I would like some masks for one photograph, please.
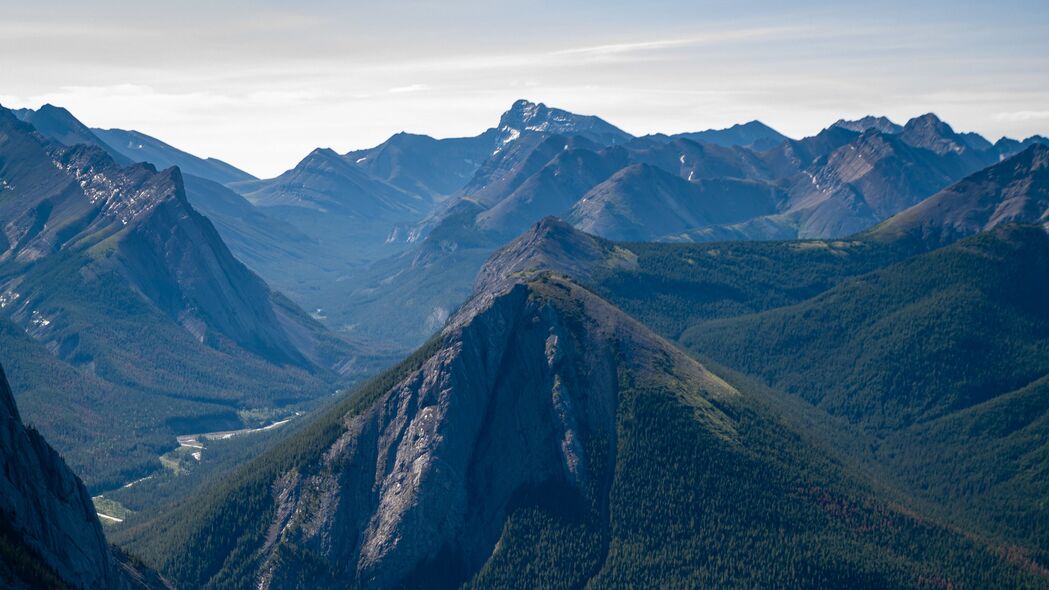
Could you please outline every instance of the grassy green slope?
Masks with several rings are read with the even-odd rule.
[[[846,282],[817,297],[794,306],[753,315],[698,324],[688,329],[681,338],[683,344],[740,370],[763,377],[774,386],[799,395],[828,410],[874,427],[897,428],[957,411],[1021,387],[1049,373],[1049,263],[1049,237],[1041,229],[1012,227],[981,235]]]
[[[676,338],[689,326],[701,320],[741,315],[800,302],[832,287],[845,278],[867,272],[906,256],[910,252],[887,245],[873,245],[862,242],[813,240],[792,242],[740,242],[685,244],[639,243],[619,244],[637,255],[638,268],[603,270],[595,276],[592,285],[596,291],[622,309],[665,336]]]
[[[701,323],[687,330],[681,340],[688,347],[846,418],[878,438],[861,456],[956,522],[994,532],[1006,543],[1017,543],[1016,554],[1044,565],[1049,563],[1049,542],[1044,524],[1048,521],[1049,489],[1043,465],[1049,456],[1046,387],[1049,372],[1049,237],[1040,228],[1011,226],[989,232],[846,282],[821,295],[799,304],[756,314]]]

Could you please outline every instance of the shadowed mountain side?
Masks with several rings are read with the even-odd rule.
[[[111,553],[89,495],[81,482],[37,431],[24,426],[2,367],[0,370],[0,473],[0,516],[0,585],[11,590],[60,589],[106,590],[161,589],[169,587],[153,573],[133,568],[121,552],[119,562]]]
[[[1034,143],[1021,153],[972,175],[907,210],[900,213],[869,231],[867,235],[876,240],[915,240],[932,245],[941,245],[1009,222],[1032,223],[1049,223],[1049,146]]]

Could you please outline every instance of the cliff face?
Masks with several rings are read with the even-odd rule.
[[[331,446],[314,476],[290,472],[274,485],[278,516],[270,525],[260,577],[263,588],[283,588],[297,573],[281,567],[282,548],[294,546],[315,552],[331,563],[352,564],[347,573],[373,587],[390,587],[436,567],[453,580],[481,569],[499,538],[512,499],[524,489],[553,485],[566,489],[586,505],[599,501],[612,466],[616,393],[616,354],[611,345],[611,334],[621,329],[614,317],[582,331],[536,292],[520,284],[466,311],[446,332],[447,344],[365,413],[347,420],[345,433]]]
[[[279,588],[340,587],[357,582],[366,587],[451,587],[467,581],[488,565],[505,537],[507,520],[519,507],[555,503],[585,520],[607,520],[616,456],[620,379],[626,372],[653,387],[664,386],[688,396],[687,413],[718,433],[731,431],[730,419],[711,403],[739,395],[733,388],[582,287],[558,277],[538,276],[488,286],[454,317],[419,367],[403,375],[362,411],[345,413],[335,420],[340,434],[324,445],[316,460],[302,460],[268,479],[267,504],[258,522],[242,530],[264,529],[258,543],[218,556],[222,569],[175,582],[187,586]],[[227,515],[245,493],[234,489],[218,501]],[[203,542],[224,545],[216,536],[206,540],[193,532],[181,545]],[[229,534],[224,527],[208,536]],[[602,541],[590,539],[598,552]],[[241,560],[252,555],[250,567]],[[171,530],[165,522],[156,530]]]
[[[97,589],[117,587],[118,577],[90,497],[81,482],[68,468],[58,455],[35,430],[28,429],[23,425],[5,376],[0,368],[0,508],[6,531],[2,541],[9,549],[19,545],[35,568],[18,567],[6,551],[0,567],[0,582],[16,587],[31,587],[42,579],[33,577],[31,571],[52,572],[72,587]]]

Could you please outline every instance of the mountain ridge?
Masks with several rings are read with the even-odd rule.
[[[133,130],[95,128],[91,130],[115,150],[129,160],[136,162],[148,162],[160,169],[178,166],[184,174],[196,176],[223,184],[239,181],[254,180],[254,176],[216,158],[201,158],[174,147],[144,133]]]
[[[877,239],[917,239],[928,243],[943,244],[1010,222],[1033,223],[1046,223],[1049,219],[1049,144],[1034,143],[1022,152],[971,175],[869,230],[867,234]]]

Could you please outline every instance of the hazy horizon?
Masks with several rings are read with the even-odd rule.
[[[992,7],[973,3],[886,3],[874,8],[860,3],[793,3],[788,9],[771,2],[716,2],[582,3],[566,6],[536,1],[524,12],[519,4],[453,1],[436,8],[419,1],[357,6],[317,0],[286,8],[275,2],[210,4],[191,0],[175,10],[146,2],[132,12],[109,0],[86,6],[62,0],[49,5],[10,7],[0,28],[5,85],[0,88],[0,103],[10,108],[36,108],[46,102],[67,108],[90,127],[136,129],[197,155],[216,157],[264,178],[281,173],[318,146],[344,151],[373,146],[400,130],[442,137],[474,135],[493,125],[514,100],[523,98],[579,113],[597,115],[633,134],[670,133],[725,127],[757,119],[792,137],[811,135],[838,119],[883,114],[898,122],[932,111],[960,131],[975,131],[991,139],[1049,134],[1049,77],[1030,74],[1049,71],[1049,5],[1019,0]]]

